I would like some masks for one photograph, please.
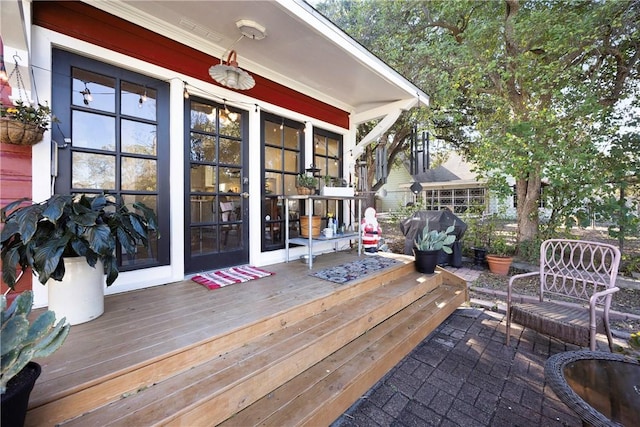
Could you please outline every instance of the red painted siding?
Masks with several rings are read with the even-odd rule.
[[[32,179],[31,172],[32,150],[32,146],[23,146],[0,143],[0,206],[4,207],[9,203],[17,199],[25,197],[32,198]],[[24,290],[32,288],[32,276],[29,271],[19,281],[16,290],[20,292]],[[6,284],[0,278],[0,290],[4,293],[7,288]],[[0,269],[4,267],[0,263]]]
[[[73,1],[63,2],[33,2],[33,23],[60,33],[179,72],[204,81],[212,81],[208,73],[209,65],[219,62],[219,59],[177,42],[99,10],[87,4]],[[252,74],[256,82],[256,87],[243,92],[253,97],[328,122],[346,129],[349,125],[349,114],[344,111],[295,91],[258,75]]]

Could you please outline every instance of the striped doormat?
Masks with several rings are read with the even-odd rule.
[[[241,283],[256,279],[273,275],[274,273],[252,266],[239,266],[226,269],[217,270],[201,273],[191,278],[193,281],[202,285],[211,290],[234,284]]]

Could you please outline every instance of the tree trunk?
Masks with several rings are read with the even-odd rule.
[[[540,194],[541,182],[540,174],[537,172],[531,172],[527,176],[517,179],[516,184],[516,191],[518,203],[517,208],[517,218],[518,222],[517,239],[518,244],[535,239],[537,235],[539,222],[539,217],[538,206]]]

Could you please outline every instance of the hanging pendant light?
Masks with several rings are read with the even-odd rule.
[[[253,88],[255,85],[255,80],[250,74],[238,67],[236,50],[231,50],[227,58],[227,62],[221,61],[221,63],[210,67],[209,72],[210,76],[217,82],[226,87],[234,89],[245,90]]]

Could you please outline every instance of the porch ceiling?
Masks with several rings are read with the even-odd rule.
[[[214,56],[221,57],[233,45],[237,52],[240,67],[352,113],[361,113],[400,100],[415,99],[427,104],[427,95],[327,21],[309,5],[302,0],[254,1],[148,1],[125,0],[105,2],[86,1],[93,6],[138,24]],[[244,38],[234,45],[241,35],[235,23],[241,19],[254,21],[266,28],[266,38],[259,40]],[[207,67],[214,64],[202,64]]]

